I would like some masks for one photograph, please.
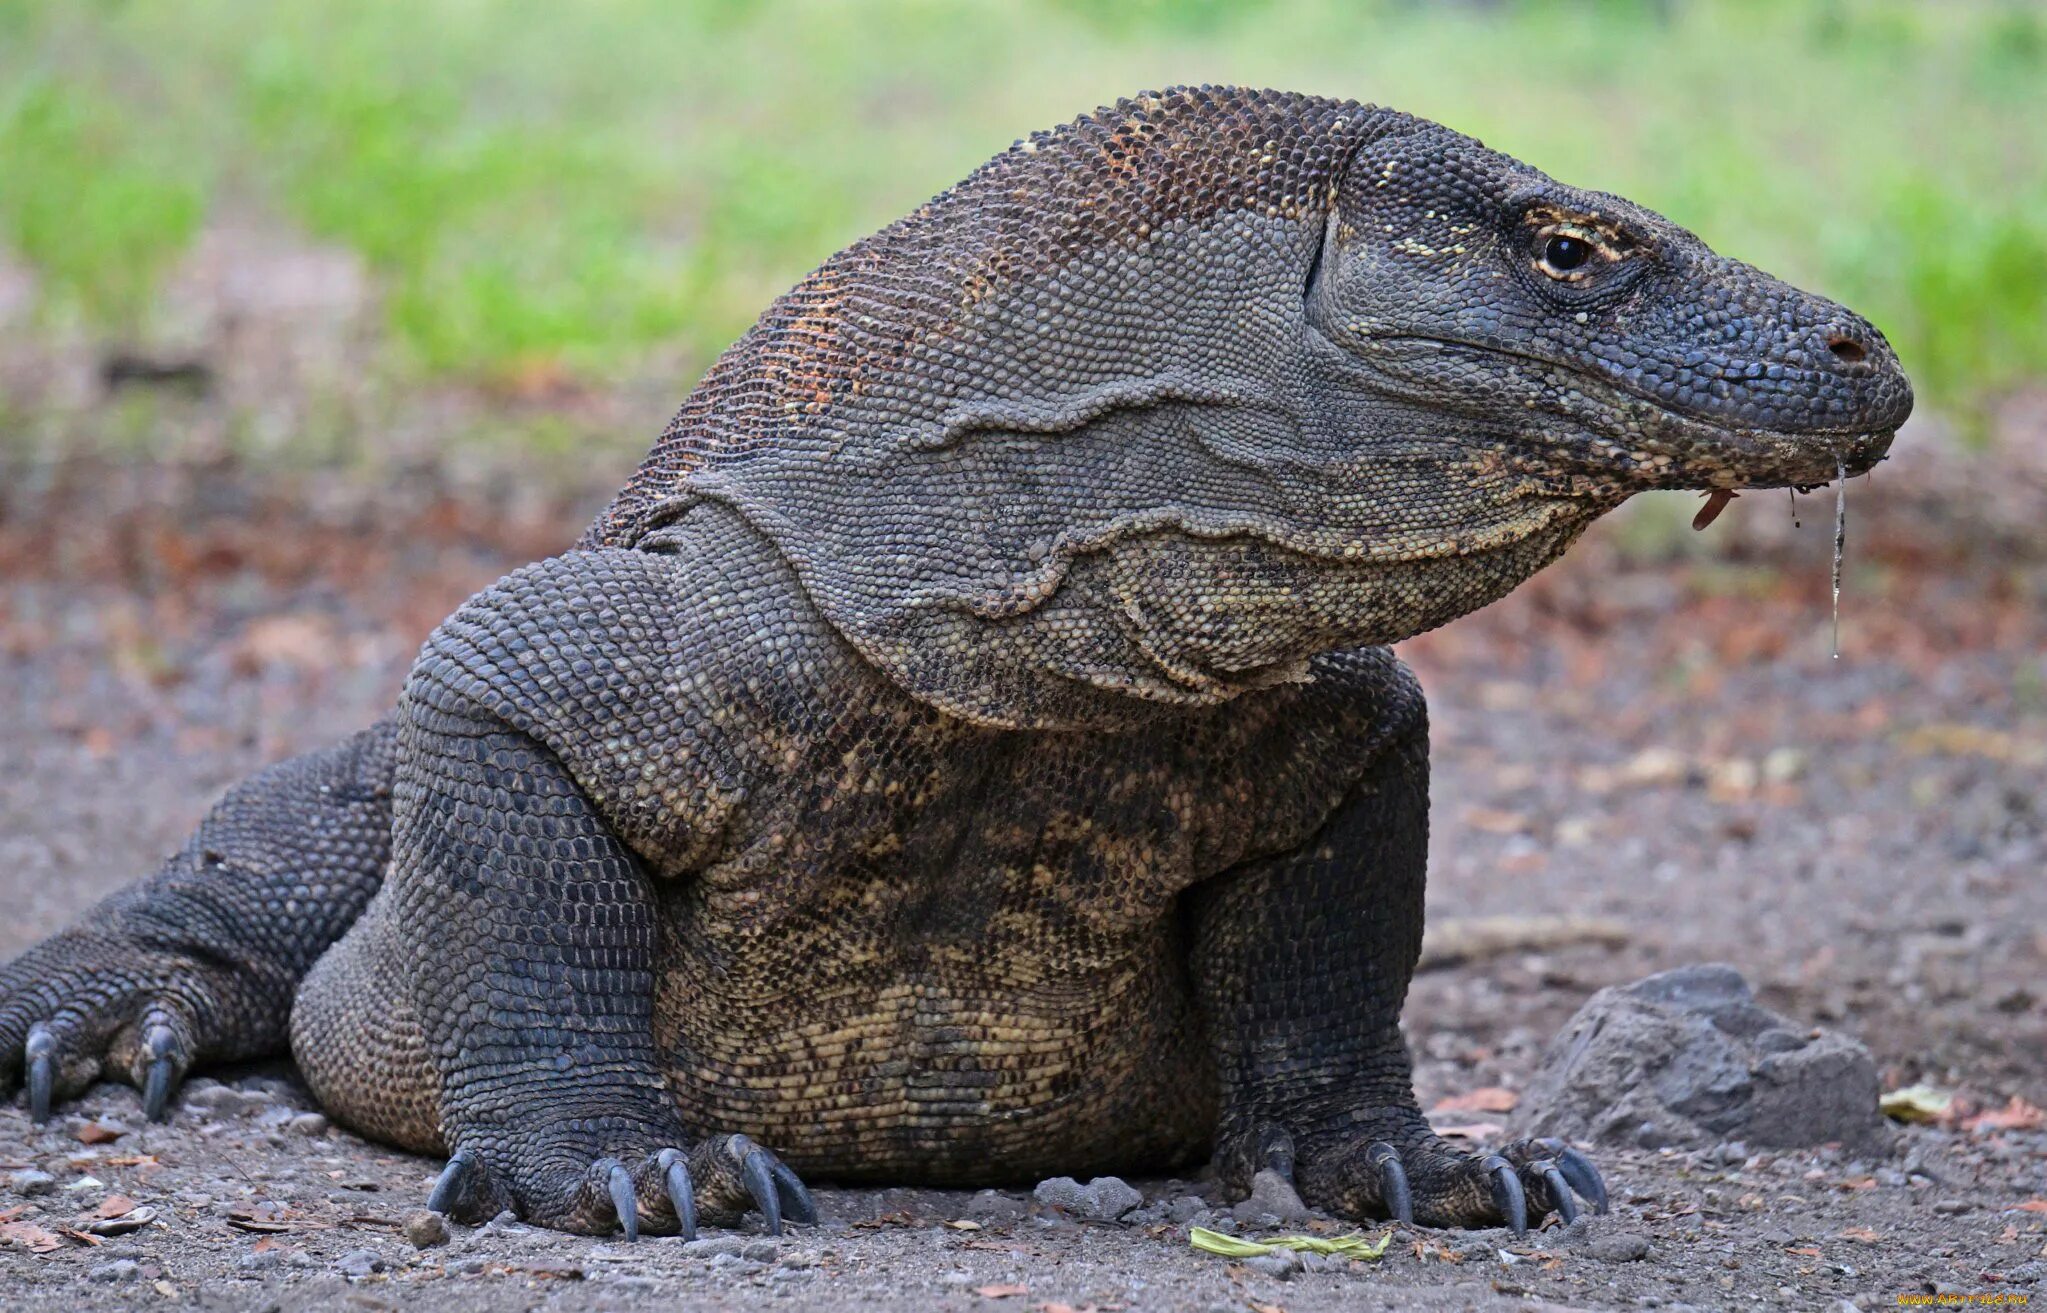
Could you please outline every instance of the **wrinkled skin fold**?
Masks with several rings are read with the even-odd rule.
[[[1018,144],[912,215],[826,261],[721,358],[580,544],[475,596],[430,637],[392,716],[341,746],[275,766],[234,789],[163,869],[0,971],[0,1081],[22,1086],[37,1117],[100,1076],[134,1083],[158,1116],[193,1066],[290,1048],[324,1108],[368,1136],[449,1158],[432,1206],[474,1221],[504,1208],[572,1232],[691,1232],[757,1211],[773,1230],[815,1218],[805,1179],[979,1185],[1181,1166],[1210,1154],[1233,1189],[1270,1169],[1322,1209],[1444,1226],[1515,1225],[1607,1206],[1599,1170],[1572,1145],[1527,1140],[1479,1155],[1437,1139],[1416,1107],[1399,1017],[1422,937],[1428,732],[1421,690],[1385,647],[1504,596],[1635,491],[1816,485],[1880,461],[1912,398],[1882,335],[1845,309],[1731,260],[1632,202],[1569,187],[1445,128],[1377,107],[1214,87],[1139,96]]]

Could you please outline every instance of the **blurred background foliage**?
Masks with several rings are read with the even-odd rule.
[[[0,245],[33,273],[38,330],[145,343],[165,307],[166,275],[221,212],[251,213],[356,253],[379,287],[377,369],[400,379],[481,381],[542,367],[601,382],[661,348],[701,365],[810,265],[944,187],[1017,136],[1144,87],[1228,80],[1353,96],[1435,117],[1575,183],[1621,192],[1672,215],[1720,248],[1854,304],[1893,337],[1929,405],[1958,417],[1984,413],[2004,389],[2047,374],[2047,8],[1992,0],[1698,0],[1429,4],[1384,0],[1052,0],[1048,3],[600,0],[569,4],[484,0],[134,0],[0,0]]]

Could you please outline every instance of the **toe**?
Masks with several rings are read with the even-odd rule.
[[[708,1221],[732,1224],[745,1212],[759,1212],[770,1235],[782,1235],[786,1222],[811,1223],[817,1218],[815,1203],[799,1176],[771,1151],[742,1134],[715,1137],[699,1145],[690,1158],[689,1168],[700,1212]]]

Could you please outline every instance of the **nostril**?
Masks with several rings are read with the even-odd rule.
[[[1862,343],[1852,338],[1838,334],[1828,336],[1827,343],[1829,351],[1836,357],[1846,363],[1862,363],[1867,357],[1867,350]]]

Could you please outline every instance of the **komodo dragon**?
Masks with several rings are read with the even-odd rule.
[[[1428,738],[1421,689],[1386,647],[1502,597],[1635,491],[1820,485],[1880,461],[1911,406],[1910,386],[1880,333],[1844,308],[1713,253],[1689,232],[1623,199],[1572,188],[1431,122],[1355,102],[1206,87],[1140,96],[1017,144],[915,213],[827,260],[725,353],[574,550],[512,574],[466,603],[427,640],[393,715],[338,746],[271,766],[227,793],[181,852],[0,973],[0,1082],[24,1081],[36,1118],[101,1075],[135,1083],[153,1117],[192,1065],[290,1050],[324,1109],[371,1138],[451,1158],[430,1203],[467,1220],[505,1209],[565,1231],[684,1232],[758,1209],[771,1229],[815,1215],[800,1177],[969,1187],[1214,1160],[1231,1189],[1271,1166],[1324,1210],[1443,1226],[1511,1225],[1605,1201],[1597,1169],[1556,1140],[1471,1152],[1436,1137],[1418,1109],[1398,1022],[1423,923]]]

